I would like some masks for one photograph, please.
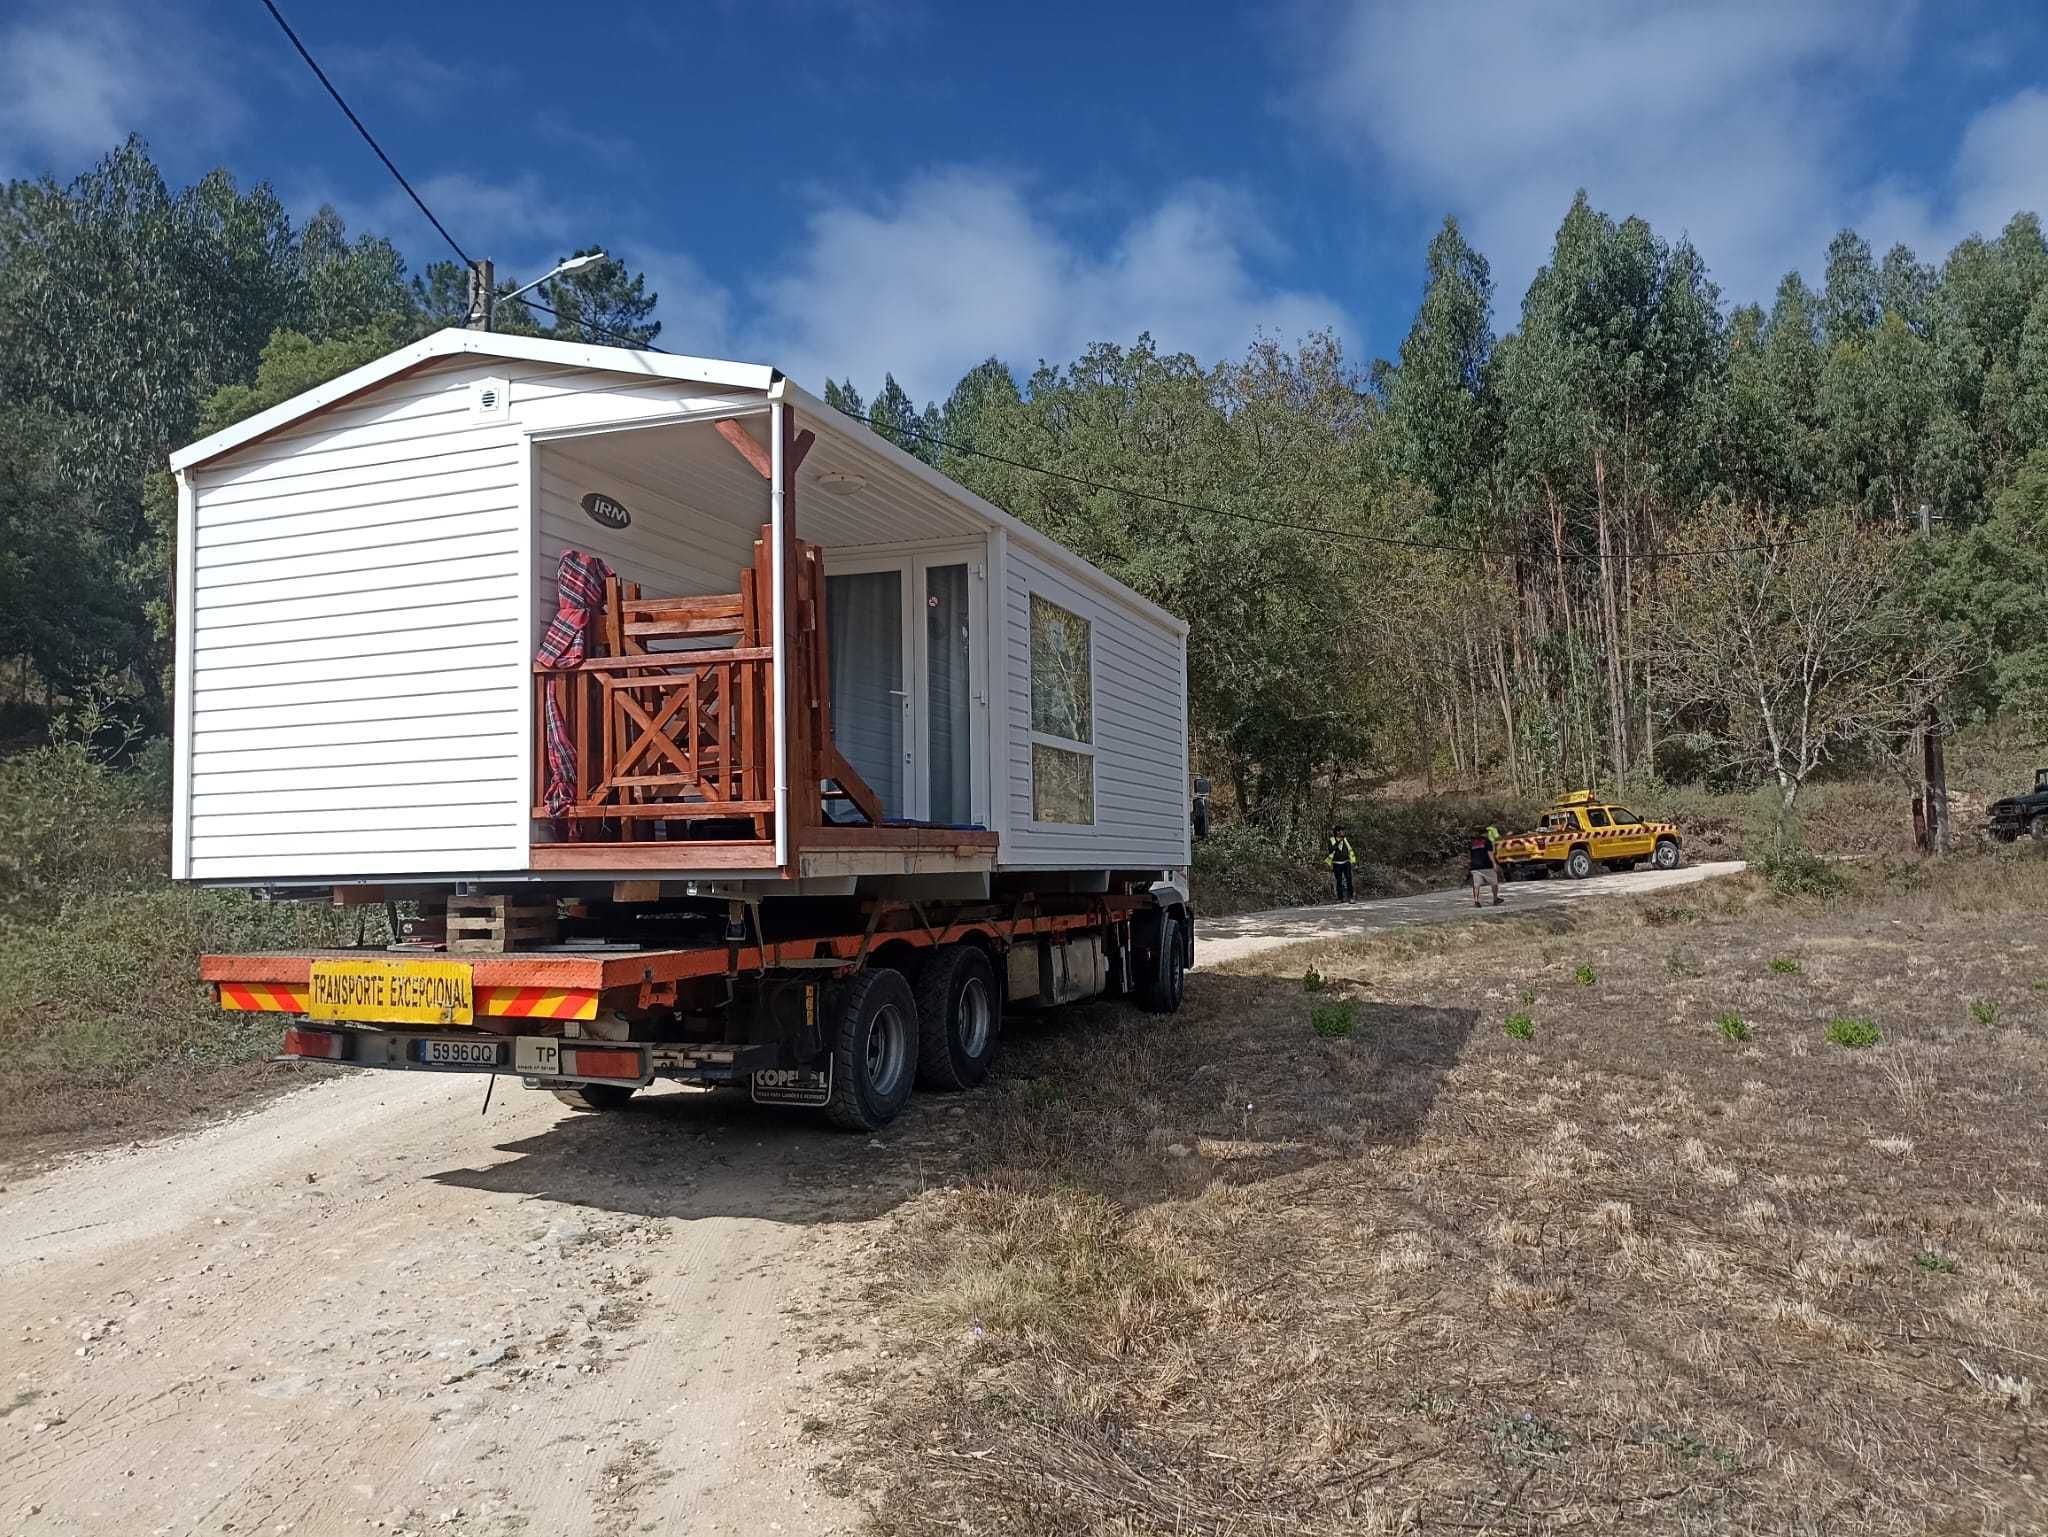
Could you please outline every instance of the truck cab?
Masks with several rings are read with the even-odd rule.
[[[1998,842],[2012,842],[2023,834],[2032,836],[2037,842],[2048,842],[2048,766],[2035,769],[2033,790],[1995,801],[1987,810],[1986,827],[1991,837]]]

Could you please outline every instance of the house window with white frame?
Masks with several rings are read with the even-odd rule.
[[[1035,594],[1030,597],[1032,812],[1034,822],[1092,825],[1095,821],[1092,661],[1092,627],[1089,621]]]

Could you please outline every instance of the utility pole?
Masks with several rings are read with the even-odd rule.
[[[466,324],[468,328],[491,331],[494,325],[495,291],[494,265],[489,259],[472,262],[469,272],[469,310]]]

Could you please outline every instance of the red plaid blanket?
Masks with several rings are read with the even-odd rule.
[[[583,661],[590,624],[604,606],[605,585],[612,572],[599,557],[571,548],[563,553],[558,570],[559,608],[544,634],[536,659],[549,670],[571,668]],[[576,776],[574,744],[552,687],[546,694],[544,726],[548,772],[544,801],[551,817],[561,819],[575,800]]]

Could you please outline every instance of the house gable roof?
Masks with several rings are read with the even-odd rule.
[[[171,454],[170,469],[181,473],[404,373],[440,359],[467,356],[543,363],[734,389],[767,390],[780,375],[772,367],[546,339],[451,328],[436,332]]]

